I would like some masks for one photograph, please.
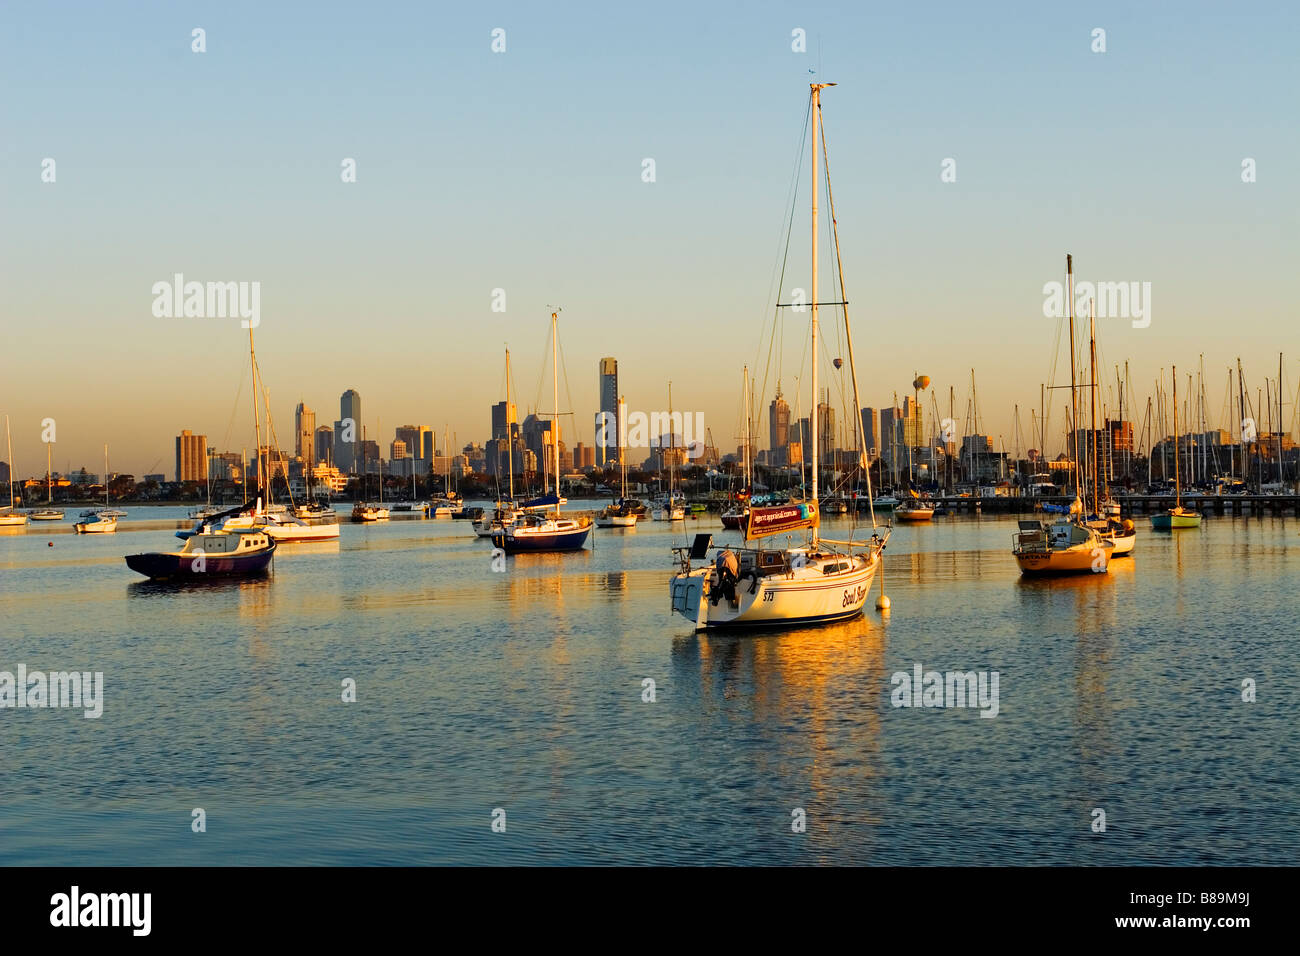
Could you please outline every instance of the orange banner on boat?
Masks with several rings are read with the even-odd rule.
[[[745,536],[747,540],[816,527],[819,523],[819,515],[814,503],[798,503],[788,505],[750,509],[745,528]]]

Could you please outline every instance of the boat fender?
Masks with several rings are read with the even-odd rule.
[[[1135,527],[1134,522],[1130,519],[1125,519],[1122,524],[1124,530],[1129,532],[1133,531]]]

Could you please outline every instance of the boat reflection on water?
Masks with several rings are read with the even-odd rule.
[[[134,599],[163,600],[180,595],[201,593],[207,595],[222,592],[235,592],[244,595],[261,593],[268,594],[274,578],[274,574],[265,576],[244,578],[211,576],[206,578],[197,576],[177,579],[147,579],[131,581],[127,586],[127,596]]]
[[[671,696],[689,700],[693,709],[717,714],[713,722],[745,729],[745,739],[732,744],[748,756],[730,752],[742,774],[758,772],[770,778],[806,781],[806,796],[790,806],[831,806],[850,797],[862,810],[855,823],[880,824],[888,807],[879,785],[884,716],[889,712],[890,673],[885,666],[886,625],[868,616],[845,621],[779,631],[767,629],[694,632],[674,638],[672,644]],[[807,813],[808,832],[826,831],[830,819],[811,812]],[[851,711],[855,718],[847,722],[843,716]]]

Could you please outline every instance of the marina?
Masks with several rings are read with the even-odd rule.
[[[343,526],[339,542],[282,547],[267,578],[188,585],[147,582],[123,567],[121,554],[163,543],[184,512],[146,506],[120,525],[117,540],[0,533],[8,657],[35,667],[58,655],[104,671],[104,718],[3,724],[11,779],[27,781],[0,816],[0,862],[225,863],[749,863],[978,864],[995,844],[1006,864],[1284,864],[1297,855],[1297,781],[1277,775],[1276,750],[1300,747],[1300,688],[1285,676],[1300,664],[1290,633],[1300,521],[1290,518],[1208,519],[1200,530],[1143,542],[1140,573],[1116,560],[1106,578],[1023,579],[1003,555],[1014,517],[961,515],[896,531],[884,556],[892,613],[779,632],[698,634],[668,607],[664,554],[690,538],[663,522],[596,533],[595,546],[572,555],[515,555],[504,572],[492,571],[491,548],[463,523],[430,520]],[[894,707],[892,675],[931,668],[999,672],[999,713]],[[168,805],[205,807],[224,821],[200,845],[168,819]],[[1106,843],[1072,836],[1098,802],[1123,823]],[[506,792],[515,839],[503,845],[479,822]],[[809,807],[808,840],[790,841],[787,805]],[[357,677],[358,705],[339,710],[339,680]],[[1241,677],[1268,689],[1253,709],[1240,704]],[[77,796],[86,777],[111,783],[92,803]],[[1227,762],[1243,785],[1222,788],[1216,768]],[[739,542],[715,517],[707,527],[719,542]],[[845,534],[849,520],[823,518],[825,533]],[[1241,594],[1250,594],[1250,626],[1241,626]],[[655,681],[656,702],[642,702],[644,679]]]
[[[1250,896],[1300,862],[1300,336],[1294,314],[1300,184],[1293,167],[1300,7],[1187,0],[1177,7],[809,4],[390,5],[376,11],[325,1],[174,11],[155,5],[0,5],[5,114],[0,485],[0,844],[0,912],[19,931],[87,927],[179,946],[237,938],[305,946],[336,930],[322,910],[396,937],[427,895],[410,867],[497,867],[518,926],[557,911],[531,884],[642,878],[805,879],[795,868],[856,868],[841,885],[903,927],[999,925],[1008,941],[1143,928],[1211,929],[1222,946],[1249,944]],[[601,917],[640,926],[654,896],[625,892]]]

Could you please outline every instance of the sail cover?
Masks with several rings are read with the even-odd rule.
[[[750,509],[745,526],[745,538],[748,540],[815,527],[819,525],[819,514],[815,503],[809,502],[770,507]]]

